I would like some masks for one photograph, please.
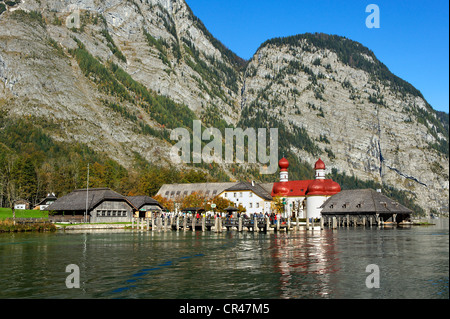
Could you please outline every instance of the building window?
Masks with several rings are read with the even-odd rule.
[[[250,192],[249,195],[249,197],[252,197],[252,194],[254,193]]]
[[[259,202],[256,203],[256,208],[259,208]]]
[[[227,193],[224,193],[224,197],[227,197]]]
[[[243,197],[243,193],[241,191],[240,193],[240,197]]]
[[[237,193],[234,193],[234,197],[236,198],[237,197]]]
[[[249,208],[252,208],[252,203],[249,203]]]

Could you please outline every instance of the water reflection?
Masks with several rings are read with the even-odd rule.
[[[110,230],[106,231],[60,232],[50,234],[0,234],[0,298],[192,298],[196,299],[229,298],[245,299],[250,298],[448,298],[448,221],[443,226],[381,229],[352,228],[348,229],[269,233],[238,232],[234,231],[220,233],[196,231],[160,232]],[[66,289],[65,284],[65,268],[69,263],[80,266],[81,280],[81,289]],[[381,289],[369,289],[364,285],[367,275],[365,271],[367,264],[378,264],[381,272]]]
[[[326,297],[330,295],[332,287],[332,278],[331,274],[340,270],[339,261],[335,244],[336,238],[330,230],[322,231],[306,231],[294,233],[287,233],[274,234],[271,248],[275,271],[280,273],[279,285],[278,286],[280,298],[296,298],[308,296],[309,298]]]

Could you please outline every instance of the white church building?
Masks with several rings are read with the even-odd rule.
[[[288,172],[289,163],[287,159],[283,157],[279,162],[280,174],[280,181],[273,184],[272,192],[271,193],[272,197],[282,197],[286,203],[284,217],[292,216],[294,211],[298,212],[298,217],[303,218],[311,218],[315,219],[321,217],[321,210],[320,206],[330,197],[340,192],[341,189],[339,184],[330,179],[325,179],[325,172],[326,168],[324,162],[320,159],[316,162],[314,167],[315,171],[315,180],[297,180],[289,181]]]
[[[247,214],[272,213],[271,204],[275,197],[280,197],[286,203],[283,214],[282,212],[283,217],[315,218],[320,218],[321,214],[321,210],[320,206],[330,197],[340,192],[341,189],[339,184],[330,179],[326,179],[325,174],[326,169],[324,163],[320,158],[315,164],[315,179],[309,180],[294,180],[290,181],[288,171],[289,163],[287,159],[283,157],[279,162],[280,174],[279,182],[271,183],[239,182],[215,183],[171,184],[163,184],[157,194],[175,202],[181,202],[183,197],[191,194],[195,192],[202,194],[208,199],[212,199],[216,196],[220,196],[233,202],[236,207],[240,204],[245,208]]]

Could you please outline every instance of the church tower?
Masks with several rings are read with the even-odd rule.
[[[287,168],[289,167],[289,163],[287,159],[284,157],[279,161],[280,175],[280,182],[287,182],[288,180],[288,172]]]
[[[309,185],[306,194],[306,214],[307,218],[321,218],[321,206],[328,198],[337,193],[341,191],[339,184],[335,182],[330,179],[326,179],[325,172],[326,168],[324,163],[320,158],[315,164],[314,168],[315,170],[315,178]]]
[[[325,179],[325,165],[323,161],[319,158],[319,159],[315,164],[315,168],[314,166],[315,172],[315,179]]]

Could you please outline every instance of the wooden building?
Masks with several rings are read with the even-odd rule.
[[[380,192],[372,189],[357,189],[353,190],[344,190],[331,197],[324,202],[321,207],[322,208],[321,215],[326,218],[332,217],[343,218],[350,218],[367,221],[371,219],[377,222],[399,222],[410,219],[412,212],[411,210],[388,197],[384,195]]]
[[[127,196],[128,201],[132,203],[137,210],[136,214],[135,212],[136,217],[151,217],[149,213],[160,213],[162,212],[164,208],[159,202],[152,198],[148,196]]]
[[[181,202],[183,198],[190,195],[195,192],[199,193],[209,199],[211,199],[215,197],[221,193],[226,189],[237,184],[236,182],[225,182],[221,183],[193,183],[163,184],[159,190],[157,194],[167,199],[171,200],[175,202]]]
[[[81,189],[75,190],[68,194],[58,199],[46,208],[51,214],[59,217],[63,216],[68,220],[76,220],[83,221],[87,209],[87,218],[89,222],[130,222],[134,212],[138,210],[128,198],[108,188],[93,188],[91,189]]]
[[[52,194],[47,194],[47,197],[45,198],[34,207],[35,210],[47,210],[47,207],[53,203],[57,200],[57,198],[54,193],[50,193]]]
[[[15,201],[14,200],[14,205],[13,205],[15,210],[29,210],[30,208],[30,203],[26,200],[20,199]]]

